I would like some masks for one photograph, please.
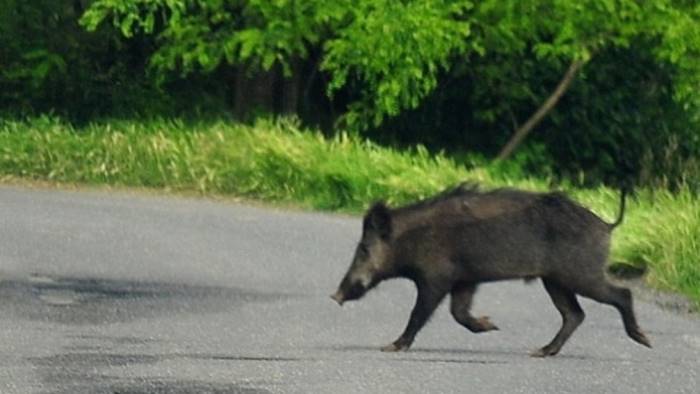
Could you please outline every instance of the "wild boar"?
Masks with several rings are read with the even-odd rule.
[[[360,299],[366,292],[385,280],[395,278],[408,278],[416,284],[417,298],[404,332],[392,343],[382,348],[383,351],[399,351],[408,349],[421,329],[446,295],[450,293],[450,311],[456,321],[471,331],[477,333],[499,329],[486,317],[476,318],[470,314],[470,305],[479,283],[520,278],[528,280],[539,277],[563,319],[561,328],[550,343],[532,353],[536,357],[556,355],[585,317],[577,300],[576,294],[614,306],[620,313],[628,336],[640,344],[651,347],[649,341],[638,325],[633,311],[631,291],[606,281],[604,270],[608,256],[611,231],[623,221],[626,191],[621,192],[619,213],[615,223],[608,223],[560,192],[538,193],[509,189],[500,189],[484,192],[475,187],[463,184],[431,198],[408,206],[392,209],[382,202],[375,203],[364,215],[362,236],[356,248],[353,261],[332,298],[341,305],[347,301]]]

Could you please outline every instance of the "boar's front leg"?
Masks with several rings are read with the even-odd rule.
[[[497,326],[493,324],[487,316],[477,318],[469,314],[473,296],[476,291],[477,285],[473,283],[466,283],[462,282],[455,285],[451,291],[450,307],[450,311],[455,320],[470,331],[475,333],[479,333],[494,330],[498,330]]]
[[[411,313],[409,321],[402,335],[392,343],[380,349],[386,352],[392,352],[406,350],[411,346],[418,331],[423,327],[435,310],[448,291],[435,288],[425,283],[417,283],[417,296],[416,303]]]

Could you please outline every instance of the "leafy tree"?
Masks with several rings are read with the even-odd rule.
[[[470,23],[467,19],[467,12],[473,7],[470,1],[431,0],[407,1],[380,0],[376,1],[360,1],[350,10],[348,23],[340,28],[335,36],[326,41],[323,69],[333,74],[329,89],[331,93],[345,86],[350,78],[361,81],[362,87],[359,100],[351,104],[345,120],[352,127],[379,126],[386,116],[394,116],[408,108],[416,108],[424,97],[437,86],[438,71],[449,68],[454,56],[470,49]]]
[[[698,5],[670,0],[586,0],[582,1],[554,0],[501,1],[490,0],[479,3],[475,10],[474,20],[476,27],[475,40],[491,54],[520,55],[529,61],[535,61],[545,68],[550,64],[561,66],[563,77],[545,100],[520,86],[510,90],[521,97],[513,97],[504,91],[504,97],[518,99],[528,95],[544,102],[521,127],[516,125],[513,136],[500,152],[498,158],[507,158],[519,143],[555,105],[562,96],[575,76],[592,57],[611,48],[629,48],[632,43],[644,40],[653,45],[652,50],[658,61],[674,64],[683,73],[676,81],[675,91],[679,100],[697,103],[700,97],[692,89],[700,73],[700,61],[680,59],[696,58],[700,50],[700,41],[697,36],[700,18]],[[485,66],[492,69],[484,70],[484,75],[499,76],[502,72],[499,68],[510,67],[510,64],[494,63]],[[689,40],[678,35],[674,25],[680,26],[694,37]],[[510,100],[506,99],[504,105],[508,108]],[[502,109],[498,114],[503,115]]]
[[[349,107],[345,119],[350,126],[361,128],[380,125],[386,117],[417,106],[437,85],[440,70],[469,65],[479,56],[517,55],[540,63],[559,64],[567,83],[591,57],[607,48],[625,47],[642,38],[654,43],[653,52],[657,58],[675,65],[679,71],[674,92],[680,100],[697,101],[695,90],[700,63],[694,60],[700,45],[699,31],[700,6],[689,1],[667,0],[487,0],[476,2],[461,0],[339,0],[273,0],[96,0],[82,18],[84,25],[91,30],[108,19],[128,37],[138,31],[158,34],[159,49],[151,59],[152,65],[161,71],[176,70],[186,73],[194,71],[210,72],[223,62],[234,64],[251,64],[266,70],[279,63],[289,76],[293,59],[306,59],[313,47],[322,47],[322,67],[331,77],[328,89],[331,93],[349,85],[357,87],[357,98]],[[491,64],[484,74],[498,76],[500,64]],[[519,87],[515,95],[531,93]],[[505,94],[502,101],[508,102],[510,94]]]
[[[280,63],[289,75],[291,59],[295,57],[307,57],[309,46],[320,42],[321,22],[333,19],[332,7],[321,6],[327,2],[316,0],[304,1],[286,0],[268,1],[262,0],[240,1],[212,0],[96,0],[83,16],[82,23],[88,30],[93,31],[105,20],[110,20],[127,37],[140,32],[158,35],[159,48],[151,60],[151,65],[161,72],[178,71],[185,74],[196,71],[210,72],[224,62],[233,64],[246,63],[268,70],[276,63]]]

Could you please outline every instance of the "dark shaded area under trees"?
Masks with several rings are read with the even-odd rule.
[[[476,2],[427,0],[395,1],[248,1],[40,0],[34,1],[0,0],[0,112],[6,116],[30,116],[48,112],[82,123],[105,117],[228,117],[245,121],[261,115],[293,114],[329,133],[341,128],[361,133],[385,144],[408,146],[420,143],[434,150],[444,149],[471,164],[483,164],[495,158],[514,134],[550,96],[574,60],[582,63],[557,101],[515,150],[503,168],[566,178],[581,184],[634,182],[672,187],[697,181],[700,170],[700,132],[697,85],[700,80],[700,7],[692,2],[663,0],[507,1]]]

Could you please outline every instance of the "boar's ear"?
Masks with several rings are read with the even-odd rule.
[[[390,210],[384,202],[380,201],[373,204],[366,215],[363,224],[364,230],[370,229],[378,232],[381,238],[388,239],[392,231],[392,223]]]

